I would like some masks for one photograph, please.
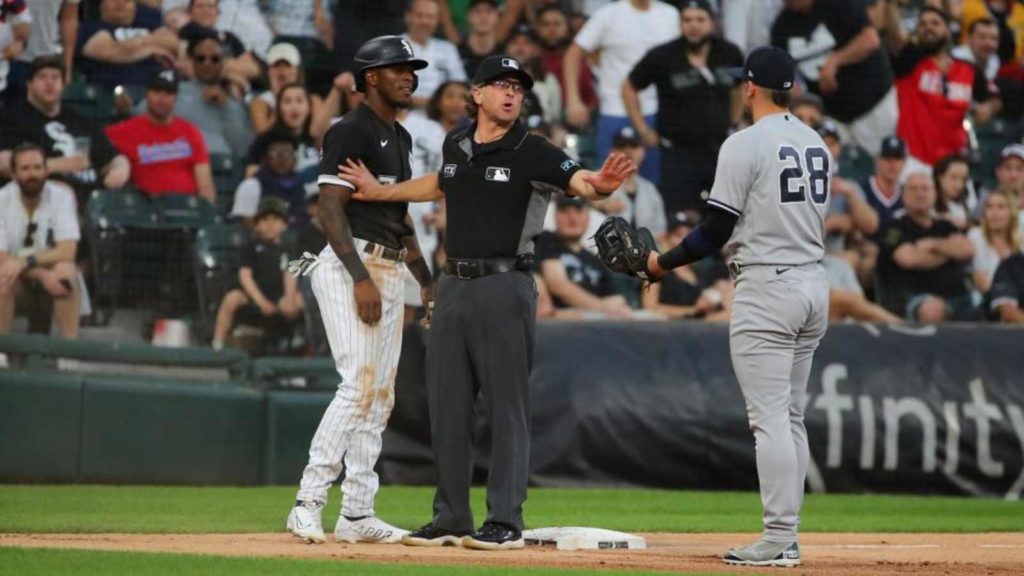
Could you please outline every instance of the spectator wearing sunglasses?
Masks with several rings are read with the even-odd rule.
[[[213,33],[195,37],[189,43],[187,53],[195,79],[179,83],[174,114],[190,122],[200,128],[209,154],[218,155],[229,154],[239,158],[245,155],[253,138],[246,109],[243,103],[233,97],[227,80],[224,76],[224,48],[219,38]],[[146,104],[142,101],[135,112],[144,113]]]
[[[62,338],[77,337],[79,322],[79,294],[77,270],[74,263],[80,234],[74,193],[68,186],[48,179],[45,150],[37,144],[28,143],[16,146],[11,155],[12,181],[0,189],[0,334],[7,333],[12,325],[16,304],[47,298],[53,301],[53,319]]]

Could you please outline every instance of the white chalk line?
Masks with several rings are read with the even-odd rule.
[[[910,544],[906,545],[890,544],[866,544],[862,545],[854,544],[846,545],[801,545],[801,548],[810,549],[931,549],[940,548],[943,546],[936,544]]]

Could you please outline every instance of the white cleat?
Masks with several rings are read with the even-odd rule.
[[[792,567],[799,566],[801,562],[799,547],[796,542],[784,543],[777,543],[760,540],[746,547],[731,549],[723,558],[724,562],[731,565],[767,567],[771,566],[778,567]]]
[[[375,516],[370,516],[353,522],[340,515],[334,534],[336,542],[359,543],[374,543],[387,544],[400,542],[409,532],[391,525]]]
[[[303,502],[302,505],[295,506],[288,515],[286,529],[297,537],[308,543],[322,543],[326,541],[322,525],[321,514],[324,504],[319,502]]]

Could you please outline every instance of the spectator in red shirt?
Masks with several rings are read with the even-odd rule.
[[[198,195],[213,203],[216,197],[207,149],[199,129],[192,124],[172,115],[178,91],[178,76],[172,69],[156,73],[147,86],[146,95],[147,106],[145,113],[107,128],[107,135],[113,145],[131,161],[131,184],[148,195],[171,194]]]
[[[556,5],[549,5],[537,13],[537,36],[542,46],[542,54],[541,59],[546,69],[558,78],[562,93],[563,105],[565,102],[565,85],[563,73],[563,63],[565,52],[571,41],[570,30],[566,13]],[[581,66],[579,77],[580,95],[581,99],[588,109],[592,110],[596,108],[598,103],[594,85],[594,78],[588,66]]]
[[[931,7],[923,7],[920,14],[915,35],[909,41],[902,36],[892,39],[894,51],[893,64],[900,110],[897,134],[907,143],[910,164],[921,163],[930,166],[946,155],[964,152],[967,144],[967,135],[962,124],[974,100],[986,111],[982,116],[991,117],[991,111],[989,84],[972,63],[951,56],[952,40],[948,16],[941,10]]]

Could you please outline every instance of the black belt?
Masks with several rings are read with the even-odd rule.
[[[516,271],[527,271],[532,270],[534,261],[533,254],[526,254],[511,258],[466,259],[448,258],[443,267],[444,273],[462,279],[473,279],[488,275]]]
[[[370,254],[380,258],[396,262],[403,262],[407,251],[404,248],[400,250],[391,248],[374,242],[367,241],[363,249],[364,253]]]

